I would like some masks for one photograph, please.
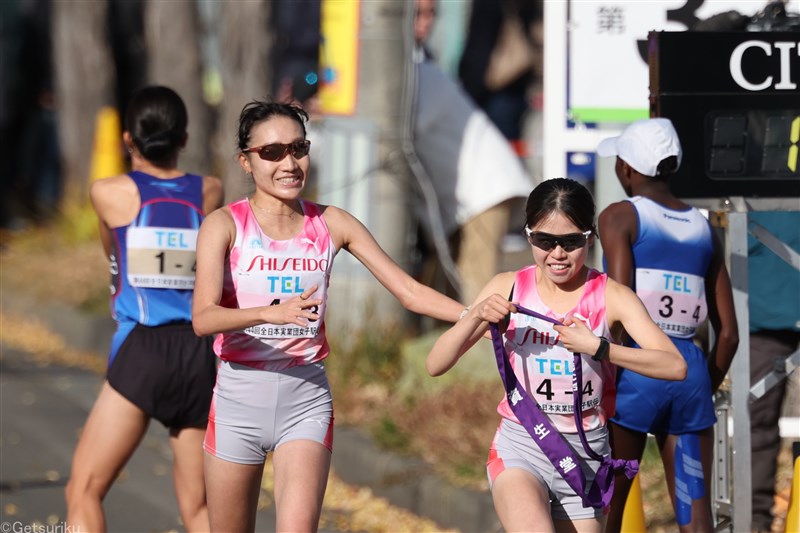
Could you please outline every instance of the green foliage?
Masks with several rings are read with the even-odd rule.
[[[77,244],[98,240],[98,219],[90,203],[82,203],[67,203],[62,206],[61,214],[54,223],[54,228],[63,239],[66,244]]]
[[[387,449],[403,452],[408,451],[411,443],[411,439],[409,435],[403,431],[389,415],[384,415],[375,425],[371,431],[378,444]]]
[[[340,331],[329,334],[333,357],[328,365],[329,371],[342,381],[355,381],[361,385],[375,382],[390,385],[398,379],[403,372],[402,357],[402,346],[404,335],[401,329],[395,324],[361,329],[352,332]]]

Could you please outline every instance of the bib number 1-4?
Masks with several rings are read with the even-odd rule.
[[[130,227],[127,234],[128,283],[133,287],[153,288],[192,289],[194,285],[196,265],[196,243],[198,230],[192,229],[185,229],[150,227]]]

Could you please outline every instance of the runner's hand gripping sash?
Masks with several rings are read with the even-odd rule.
[[[518,382],[507,356],[498,326],[490,323],[491,334],[499,373],[504,384],[509,405],[520,422],[556,469],[569,485],[582,499],[584,507],[604,508],[608,506],[613,494],[614,474],[622,470],[628,479],[633,479],[638,470],[638,461],[630,460],[614,459],[610,456],[602,456],[592,450],[587,441],[583,428],[581,409],[582,373],[581,354],[574,353],[573,395],[574,417],[579,436],[585,450],[590,458],[601,463],[591,488],[587,491],[585,475],[580,465],[581,460],[570,446],[553,426],[546,414],[541,411],[538,404]],[[562,326],[559,321],[515,304],[518,312]]]

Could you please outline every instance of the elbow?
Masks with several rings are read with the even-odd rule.
[[[734,354],[738,348],[740,340],[739,335],[737,330],[733,328],[728,328],[728,329],[721,331],[719,337],[718,342],[720,346],[725,346],[730,354]]]
[[[198,324],[198,322],[193,320],[192,325],[195,335],[199,337],[202,337],[210,334],[210,332],[208,332]]]
[[[440,368],[439,368],[431,362],[430,361],[426,361],[426,369],[428,373],[431,377],[437,377],[443,374],[444,370]]]
[[[205,322],[197,317],[197,316],[193,316],[192,325],[195,334],[199,337],[211,335],[215,333],[209,326],[203,323]]]
[[[688,367],[686,362],[682,356],[679,356],[679,361],[676,361],[673,370],[673,379],[677,381],[681,381],[685,380],[688,374]]]

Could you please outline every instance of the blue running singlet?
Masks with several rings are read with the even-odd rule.
[[[110,365],[120,346],[135,325],[156,326],[178,322],[191,322],[191,309],[194,281],[196,241],[198,230],[203,219],[203,177],[190,174],[163,180],[136,170],[128,174],[138,188],[141,200],[140,211],[129,225],[112,229],[113,245],[111,257],[111,310],[118,327],[112,340],[109,361]]]

